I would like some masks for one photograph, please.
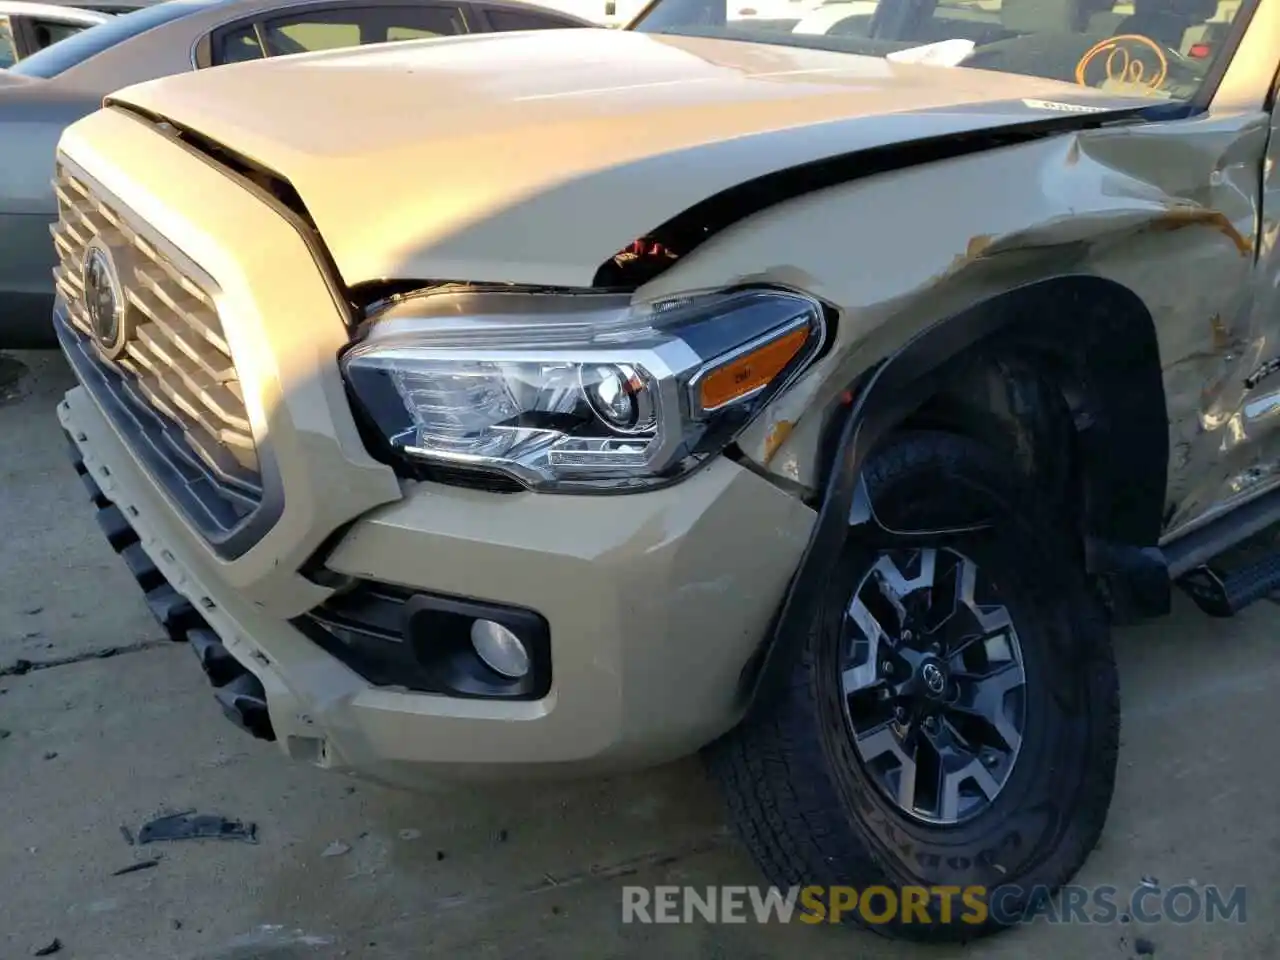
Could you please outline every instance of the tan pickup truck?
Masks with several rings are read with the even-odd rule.
[[[1079,0],[1005,0],[993,8],[886,0],[861,33],[811,36],[726,19],[723,0],[656,0],[632,27],[430,40],[237,65],[127,88],[64,134],[58,160],[58,337],[80,380],[58,409],[103,527],[175,637],[190,640],[228,716],[295,759],[408,787],[434,777],[580,775],[657,763],[705,748],[742,836],[772,883],[930,888],[924,919],[895,916],[881,929],[908,938],[965,938],[1015,923],[1080,866],[1102,832],[1115,777],[1120,701],[1107,623],[1167,613],[1174,583],[1225,615],[1280,585],[1275,555],[1234,565],[1227,550],[1280,518],[1276,413],[1280,408],[1275,83],[1280,0],[1242,3],[1223,42],[1201,57],[1181,53],[1185,37],[1215,14],[1215,0],[1139,0],[1111,34],[1095,35]],[[945,889],[987,890],[981,924],[944,908]]]

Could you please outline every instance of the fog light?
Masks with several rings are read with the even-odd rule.
[[[512,679],[520,679],[530,671],[530,657],[523,644],[512,631],[498,623],[488,620],[481,619],[473,622],[470,631],[472,645],[477,655],[494,671]]]

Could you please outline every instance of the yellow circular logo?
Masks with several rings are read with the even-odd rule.
[[[1094,45],[1081,58],[1076,66],[1075,77],[1077,83],[1084,86],[1098,87],[1107,84],[1144,87],[1151,90],[1160,90],[1168,76],[1168,61],[1165,53],[1158,43],[1143,35],[1127,34],[1109,38]]]

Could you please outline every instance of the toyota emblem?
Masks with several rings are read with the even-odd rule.
[[[926,663],[922,669],[921,675],[929,692],[935,696],[942,694],[946,686],[946,678],[941,668],[935,663]]]
[[[122,353],[128,338],[126,302],[115,263],[109,248],[99,240],[94,240],[87,247],[84,255],[82,273],[83,305],[91,333],[100,351],[110,360]]]

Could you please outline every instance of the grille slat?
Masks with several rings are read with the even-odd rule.
[[[145,271],[143,275],[151,282],[159,285],[158,293],[166,297],[170,296],[163,287],[167,283],[174,284],[193,299],[200,302],[212,315],[211,322],[204,326],[211,336],[216,336],[221,343],[221,327],[216,314],[216,306],[211,297],[188,277],[175,268],[154,247],[141,237],[134,235],[132,239],[135,245],[147,258],[149,265],[163,274],[163,279],[155,277],[154,271]]]
[[[161,309],[167,311],[206,341],[220,354],[230,368],[230,350],[222,336],[216,313],[201,301],[191,297],[175,297],[166,284],[166,277],[144,268],[134,272],[141,288],[162,305]]]
[[[251,429],[242,404],[227,390],[224,382],[187,356],[174,349],[175,345],[153,326],[139,331],[137,343],[140,352],[145,351],[163,368],[173,371],[206,412],[213,415],[223,429],[235,434],[244,441],[250,441]]]
[[[234,368],[228,365],[226,356],[189,329],[175,322],[163,305],[156,303],[147,293],[134,290],[129,293],[130,300],[151,322],[151,335],[162,334],[172,344],[185,355],[186,359],[196,364],[211,378],[227,387],[238,382]]]
[[[212,292],[164,253],[160,246],[134,229],[127,211],[117,210],[88,183],[59,163],[54,186],[59,206],[59,222],[50,228],[59,261],[53,272],[56,288],[64,304],[63,318],[79,337],[77,351],[101,369],[100,382],[119,401],[117,415],[125,418],[151,455],[172,466],[172,476],[181,477],[188,501],[199,511],[193,519],[212,534],[229,534],[259,506],[263,494],[257,450],[241,387]],[[96,238],[112,251],[129,313],[130,336],[121,355],[112,359],[98,349],[84,302],[83,270],[87,248]]]

